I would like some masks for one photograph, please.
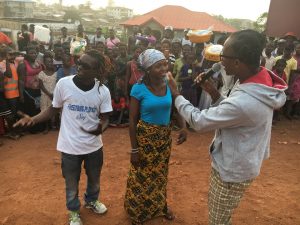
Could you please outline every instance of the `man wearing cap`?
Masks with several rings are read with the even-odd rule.
[[[171,26],[167,26],[164,28],[164,32],[163,37],[162,39],[166,39],[172,42],[173,37],[174,39],[174,34],[173,27]]]
[[[287,40],[286,41],[286,45],[294,44],[295,41],[297,41],[297,37],[294,32],[288,32],[284,35],[283,39]]]

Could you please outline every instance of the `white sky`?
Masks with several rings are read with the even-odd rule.
[[[152,10],[168,4],[171,5],[179,5],[194,11],[202,12],[206,12],[213,15],[221,15],[227,18],[236,18],[256,20],[261,14],[268,11],[270,3],[270,0],[114,0],[115,6],[121,6],[133,9],[135,14],[143,14]],[[106,7],[108,0],[90,0],[90,1],[94,7]],[[63,0],[63,5],[73,5],[84,4],[87,0]],[[58,3],[58,0],[40,0],[47,4]]]

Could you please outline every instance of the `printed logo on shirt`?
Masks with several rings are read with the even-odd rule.
[[[86,115],[83,113],[95,113],[96,111],[96,107],[92,107],[79,105],[75,105],[69,104],[68,107],[69,110],[79,112],[81,113],[75,117],[77,118],[75,119],[80,120],[84,120],[86,119]]]
[[[95,113],[96,111],[96,107],[92,107],[79,105],[73,105],[69,104],[68,107],[69,110],[74,111],[82,112],[91,113],[89,112]]]

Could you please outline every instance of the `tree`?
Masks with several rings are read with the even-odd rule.
[[[268,16],[268,12],[263,12],[265,13],[261,14],[253,24],[254,25],[254,29],[258,31],[258,32],[262,32],[265,31],[266,27],[266,24]]]
[[[218,16],[213,16],[216,18],[233,27],[237,29],[238,30],[249,29],[253,29],[253,21],[246,19],[229,18],[225,18],[221,15],[216,15]]]

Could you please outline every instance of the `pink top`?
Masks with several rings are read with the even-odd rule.
[[[290,100],[294,100],[296,101],[300,99],[300,75],[296,75],[298,76],[296,77],[291,85],[289,96],[290,96]]]
[[[117,47],[117,44],[121,42],[120,41],[116,36],[114,39],[108,38],[106,40],[106,45],[108,49],[111,49]]]
[[[24,60],[24,61],[26,68],[25,85],[26,88],[38,89],[38,81],[39,83],[37,76],[42,70],[42,66],[40,65],[36,68],[32,68],[32,67],[28,61],[26,60]]]
[[[136,83],[137,83],[137,82],[143,75],[144,74],[140,71],[138,69],[137,65],[135,61],[131,61],[130,65],[131,69],[131,75],[129,80],[129,84],[132,85]]]

